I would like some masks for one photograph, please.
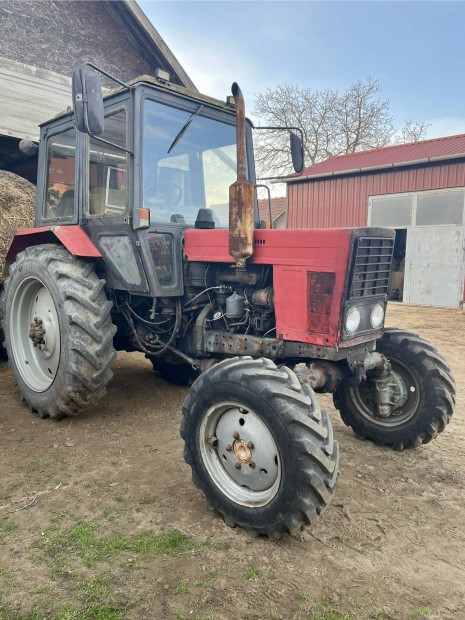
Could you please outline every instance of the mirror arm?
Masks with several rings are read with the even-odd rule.
[[[252,124],[252,128],[255,130],[272,130],[291,131],[295,131],[299,132],[301,141],[302,143],[304,142],[304,138],[302,129],[299,127],[276,126],[256,126]]]
[[[126,88],[130,89],[129,85],[110,74],[105,71],[93,63],[88,62],[84,65],[90,67],[98,72],[103,75],[104,75],[113,81],[117,83]]]

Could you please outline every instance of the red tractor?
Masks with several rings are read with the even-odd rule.
[[[192,469],[193,480],[228,523],[275,538],[311,523],[332,498],[338,475],[338,448],[327,413],[320,409],[315,392],[332,392],[343,420],[360,436],[397,449],[426,444],[445,428],[454,410],[455,386],[448,366],[433,346],[410,332],[383,328],[394,235],[390,229],[276,230],[259,227],[251,125],[245,118],[243,97],[236,83],[226,104],[168,82],[167,76],[139,78],[102,99],[99,76],[87,67],[76,71],[73,77],[73,110],[41,125],[35,228],[18,230],[7,255],[9,274],[2,296],[6,350],[21,399],[41,417],[75,415],[104,396],[116,350],[142,351],[161,375],[179,384],[193,384],[184,403],[181,427],[185,459]],[[291,147],[297,173],[302,169],[300,141],[292,134]]]

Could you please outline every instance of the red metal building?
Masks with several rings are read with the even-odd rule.
[[[287,223],[288,228],[317,228],[373,225],[388,226],[397,229],[397,261],[394,266],[397,273],[391,287],[391,297],[412,304],[458,307],[464,297],[464,260],[463,256],[465,197],[465,134],[392,146],[333,157],[307,168],[297,177],[290,177],[287,182],[288,211]]]

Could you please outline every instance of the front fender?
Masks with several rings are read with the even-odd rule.
[[[48,243],[56,243],[57,240],[72,254],[76,256],[97,258],[102,256],[100,252],[80,226],[76,225],[56,225],[41,227],[20,229],[16,232],[6,255],[6,260],[14,260],[17,254],[28,247]]]

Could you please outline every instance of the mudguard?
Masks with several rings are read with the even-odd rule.
[[[15,258],[18,253],[31,246],[47,243],[55,243],[58,241],[72,254],[76,256],[89,257],[100,257],[102,255],[79,225],[65,225],[63,226],[56,225],[52,226],[19,229],[16,233],[11,243],[6,256],[7,261]]]

